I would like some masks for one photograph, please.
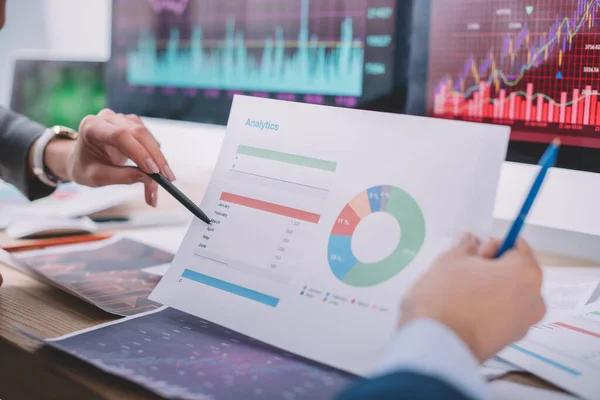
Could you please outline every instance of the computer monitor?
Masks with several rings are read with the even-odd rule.
[[[97,61],[71,61],[57,59],[25,58],[16,58],[14,65],[14,70],[11,103],[11,109],[27,116],[45,126],[62,125],[77,129],[81,121],[86,115],[98,113],[102,109],[106,107],[105,72],[105,63]]]
[[[600,87],[600,11],[595,0],[564,0],[542,1],[518,0],[504,1],[482,0],[424,0],[415,14],[415,28],[427,27],[429,32],[420,32],[415,38],[426,55],[421,54],[418,60],[421,70],[427,72],[412,81],[410,110],[414,113],[437,117],[509,125],[512,129],[508,160],[535,163],[548,143],[558,136],[564,143],[557,166],[571,169],[600,172],[600,103],[598,99]]]
[[[442,118],[509,125],[512,129],[508,160],[503,169],[495,215],[505,228],[515,216],[536,172],[535,167],[518,163],[536,163],[549,142],[558,136],[563,142],[556,170],[551,171],[529,220],[531,240],[541,248],[573,255],[600,259],[600,249],[597,238],[600,234],[600,174],[600,103],[598,99],[600,83],[600,9],[596,0],[420,0],[415,3],[411,49],[410,83],[407,108],[410,113]],[[566,232],[577,232],[580,236],[565,236]]]
[[[109,105],[117,111],[153,117],[219,124],[227,122],[233,95],[240,94],[335,106],[400,111],[405,107],[405,67],[398,52],[407,42],[412,1],[380,0],[375,1],[353,0],[113,0],[112,47],[109,71]]]

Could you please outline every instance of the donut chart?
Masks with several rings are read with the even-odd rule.
[[[384,282],[394,277],[410,264],[420,250],[425,239],[426,225],[422,211],[415,199],[407,192],[397,187],[388,185],[372,187],[360,193],[344,207],[335,222],[329,238],[328,249],[328,255],[329,265],[334,275],[343,282],[351,286],[360,287],[373,286]],[[399,243],[395,249],[388,257],[381,261],[373,263],[363,263],[355,257],[351,245],[353,235],[357,227],[363,219],[372,214],[380,212],[388,213],[395,218],[401,228],[402,233]],[[372,240],[378,240],[375,236]]]

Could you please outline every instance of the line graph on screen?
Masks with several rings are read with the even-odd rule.
[[[183,40],[179,27],[170,28],[168,38],[160,39],[147,29],[141,30],[137,47],[129,51],[127,56],[128,72],[128,82],[133,85],[148,86],[280,92],[285,93],[306,93],[343,96],[361,96],[363,88],[364,37],[357,35],[355,25],[351,16],[341,18],[339,37],[322,39],[311,32],[310,0],[302,0],[295,16],[299,21],[299,30],[296,38],[290,39],[283,26],[279,26],[265,36],[257,38],[244,30],[246,16],[238,15],[214,16],[225,25],[225,38],[211,39],[209,31],[199,24],[192,26],[190,40]],[[188,1],[153,0],[154,11],[170,10],[182,14]]]
[[[519,2],[511,8],[502,8],[497,1],[489,0],[480,2],[475,6],[465,0],[443,1],[433,12],[434,24],[443,16],[447,23],[440,22],[442,28],[433,33],[430,88],[429,114],[441,117],[502,123],[550,133],[567,130],[584,135],[594,132],[600,124],[600,104],[598,100],[598,86],[600,82],[600,39],[600,0],[596,0]],[[440,35],[459,37],[447,51],[435,52],[441,44]],[[472,18],[455,21],[448,17],[448,13],[457,15],[465,9],[468,2]],[[548,141],[554,136],[548,134]]]

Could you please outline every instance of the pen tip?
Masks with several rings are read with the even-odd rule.
[[[556,138],[552,141],[552,145],[553,143],[555,146],[559,146],[561,145],[561,141],[560,138]]]

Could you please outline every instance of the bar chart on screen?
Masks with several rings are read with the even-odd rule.
[[[341,37],[337,40],[323,41],[309,31],[309,18],[310,0],[302,0],[299,12],[300,29],[296,40],[285,40],[283,26],[276,28],[272,34],[257,41],[245,37],[245,31],[237,25],[233,15],[226,20],[226,36],[224,41],[215,41],[206,37],[202,25],[193,26],[189,44],[181,49],[179,28],[171,29],[163,57],[159,57],[157,38],[147,29],[140,33],[138,48],[130,51],[127,58],[128,68],[128,83],[138,85],[197,88],[213,88],[248,91],[321,94],[345,96],[362,96],[362,85],[364,58],[364,40],[356,38],[352,17],[343,19],[340,26]],[[258,47],[262,52],[255,54]]]
[[[505,8],[490,0],[474,3],[462,0],[441,1],[434,11],[433,21],[439,21],[439,27],[433,35],[438,38],[453,36],[461,39],[453,41],[451,53],[432,51],[429,103],[429,114],[440,117],[507,124],[513,126],[513,139],[532,140],[541,136],[531,133],[545,133],[549,142],[558,134],[566,136],[566,144],[577,145],[575,136],[591,138],[600,126],[600,105],[598,101],[600,78],[600,0],[517,1]],[[469,15],[469,20],[448,18],[448,14]],[[434,38],[432,43],[448,43]]]
[[[239,145],[230,166],[227,188],[221,194],[212,216],[213,225],[207,227],[199,242],[194,254],[204,261],[232,271],[242,272],[277,285],[287,285],[292,278],[294,271],[303,261],[304,249],[308,247],[313,235],[313,229],[319,222],[337,167],[337,162],[319,158],[247,145]],[[241,289],[218,282],[219,288],[273,307],[279,303],[274,296],[247,292],[248,288]],[[214,282],[187,269],[182,277],[214,286]],[[223,250],[236,240],[248,244],[242,248],[238,248],[234,254],[223,256]],[[269,231],[256,229],[247,221],[258,221],[276,228]]]
[[[598,378],[600,374],[600,305],[595,304],[572,316],[561,318],[555,322],[538,324],[531,328],[525,339],[510,346],[499,355],[507,360],[514,363],[567,390],[589,399],[597,399],[600,392],[600,382]]]

